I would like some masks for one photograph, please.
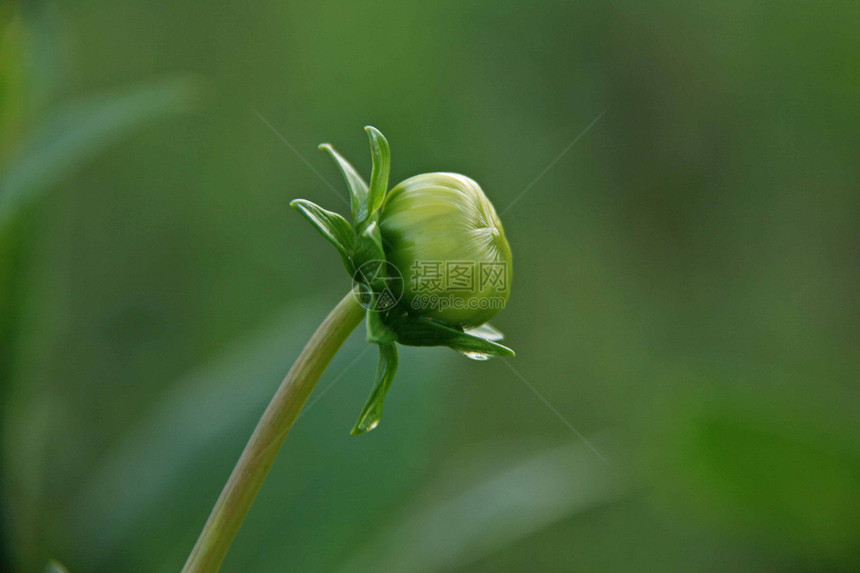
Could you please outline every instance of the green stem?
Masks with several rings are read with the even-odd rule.
[[[283,442],[319,378],[340,347],[363,318],[365,311],[351,291],[337,305],[318,328],[301,353],[281,384],[260,420],[219,497],[183,569],[183,573],[213,573],[218,571],[227,552],[270,468]]]

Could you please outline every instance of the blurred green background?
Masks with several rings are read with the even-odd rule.
[[[446,349],[405,349],[381,427],[365,437],[347,435],[370,389],[376,358],[356,332],[329,369],[287,441],[224,565],[224,571],[847,571],[860,569],[860,354],[860,3],[846,2],[658,2],[338,1],[4,2],[0,5],[0,377],[2,420],[0,571],[41,571],[50,557],[77,571],[178,571],[264,406],[316,324],[350,286],[336,255],[287,204],[299,196],[344,212],[343,205],[317,173],[345,194],[340,176],[316,144],[328,140],[369,176],[369,152],[362,125],[377,125],[392,143],[392,182],[425,171],[459,171],[479,181],[501,213],[517,261],[513,297],[495,322],[519,354],[510,363],[526,382],[500,360],[476,364]],[[532,386],[610,463],[606,464],[528,386]]]

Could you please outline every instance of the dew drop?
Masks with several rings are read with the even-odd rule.
[[[463,352],[462,354],[466,357],[473,360],[480,361],[486,361],[490,359],[491,355],[485,353],[475,352]]]

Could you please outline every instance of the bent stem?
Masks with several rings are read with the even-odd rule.
[[[183,569],[183,573],[212,573],[218,571],[226,554],[269,470],[283,442],[316,383],[335,354],[364,316],[365,310],[351,291],[337,305],[318,328],[301,353],[281,384],[260,420],[219,497]]]

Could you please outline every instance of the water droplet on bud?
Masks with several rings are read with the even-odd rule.
[[[464,356],[470,359],[478,361],[485,361],[489,360],[492,356],[488,354],[484,353],[476,352],[461,352]]]

